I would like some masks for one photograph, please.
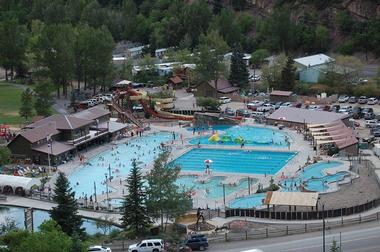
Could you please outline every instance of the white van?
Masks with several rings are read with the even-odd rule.
[[[263,118],[265,115],[265,113],[260,111],[254,111],[251,113],[252,117],[257,118]]]

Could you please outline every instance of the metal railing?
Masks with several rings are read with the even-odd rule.
[[[310,223],[300,224],[284,225],[272,227],[244,229],[244,226],[241,230],[235,231],[230,229],[229,232],[226,232],[218,234],[213,234],[209,236],[209,241],[233,241],[253,239],[257,239],[274,237],[305,233],[309,232],[313,232],[322,230],[323,226],[322,222],[318,223]],[[380,213],[379,212],[366,216],[359,216],[355,218],[345,219],[342,216],[340,220],[333,220],[335,221],[327,220],[325,222],[326,226],[326,230],[351,225],[363,223],[373,221],[378,221],[380,218]],[[247,225],[248,228],[248,222]]]
[[[226,209],[225,214],[226,218],[231,217],[250,217],[271,219],[282,220],[316,220],[324,218],[322,217],[329,218],[347,216],[364,212],[380,205],[380,199],[375,199],[364,204],[348,207],[343,208],[320,211],[321,210],[311,211],[296,211],[292,212],[284,211],[259,210],[253,209]]]

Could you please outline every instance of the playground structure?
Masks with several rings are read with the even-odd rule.
[[[245,139],[241,137],[237,137],[233,139],[233,137],[229,135],[222,135],[220,136],[218,132],[215,132],[208,140],[209,142],[228,143],[232,143],[232,142],[240,144],[244,143],[246,141]]]
[[[115,110],[124,123],[127,119],[139,127],[142,127],[142,122],[134,116],[130,110],[123,108],[123,104],[124,99],[128,99],[131,101],[138,101],[142,106],[145,112],[153,116],[164,119],[171,120],[193,121],[193,116],[181,115],[175,114],[168,112],[162,110],[164,109],[173,108],[173,98],[159,99],[151,99],[145,91],[129,88],[124,91],[118,91],[110,104],[108,104],[110,110]],[[154,104],[154,108],[152,108],[147,104],[152,104],[152,101]]]

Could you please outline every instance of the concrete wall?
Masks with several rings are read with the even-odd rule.
[[[301,82],[312,83],[318,83],[320,78],[321,78],[321,74],[320,70],[313,68],[308,68],[301,70],[299,73],[299,78]]]

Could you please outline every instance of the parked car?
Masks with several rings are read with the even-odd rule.
[[[250,112],[248,110],[242,109],[238,109],[237,111],[236,109],[236,114],[237,116],[250,117]]]
[[[257,108],[258,107],[264,104],[264,102],[255,100],[253,101],[252,101],[247,104],[247,108],[249,109],[256,110]]]
[[[106,101],[112,101],[113,97],[114,97],[113,94],[104,94],[103,96]]]
[[[101,246],[99,245],[95,245],[97,246],[93,246],[89,247],[87,251],[90,252],[95,252],[93,251],[102,252],[112,252],[112,250],[108,247]]]
[[[308,109],[311,110],[319,110],[320,106],[318,105],[310,105]]]
[[[225,104],[231,102],[231,98],[227,97],[220,97],[219,100],[220,103]]]
[[[374,112],[373,108],[367,107],[365,108],[363,108],[362,112],[363,114],[370,113],[374,113]]]
[[[229,115],[230,116],[235,116],[235,111],[232,109],[227,107],[225,110],[225,114]]]
[[[377,98],[371,97],[370,99],[369,97],[367,104],[370,105],[374,105],[378,103],[378,99]]]
[[[281,108],[279,107],[284,103],[282,102],[279,102],[275,103],[275,109]]]
[[[351,96],[348,101],[350,103],[357,103],[357,98],[355,96]]]
[[[250,75],[249,78],[250,81],[259,81],[261,78],[261,76],[259,75],[254,74],[256,75]]]
[[[365,104],[369,101],[368,100],[366,96],[360,96],[358,100],[358,103],[361,104]]]
[[[366,120],[365,126],[369,128],[372,128],[377,126],[377,120]]]
[[[343,103],[348,102],[349,98],[350,97],[346,95],[342,95],[338,98],[338,102],[341,103]]]
[[[191,237],[185,241],[185,245],[189,247],[193,250],[200,250],[202,251],[208,248],[209,244],[208,243],[207,237],[206,237],[203,235],[197,235]]]
[[[340,108],[340,105],[332,105],[330,109],[330,113],[331,112],[339,113],[338,112]]]
[[[354,119],[358,119],[362,118],[363,114],[362,115],[362,110],[360,106],[357,106],[353,108],[352,113],[353,113],[353,117]]]
[[[143,240],[139,243],[130,245],[128,249],[128,252],[161,252],[165,251],[164,249],[164,245],[163,240],[159,239],[151,239],[147,240]]]
[[[280,107],[280,108],[285,107],[291,107],[292,105],[292,103],[290,102],[287,102],[283,103]]]
[[[364,115],[364,119],[366,120],[370,120],[375,119],[375,114],[371,112],[366,113]]]
[[[372,135],[375,137],[380,137],[380,129],[378,129],[374,131],[373,130]]]
[[[264,104],[256,109],[258,110],[256,111],[263,112],[268,112],[273,111],[275,110],[275,106],[273,104],[267,103],[265,104]]]
[[[292,104],[293,107],[300,108],[302,107],[302,103],[300,102],[296,102]]]

